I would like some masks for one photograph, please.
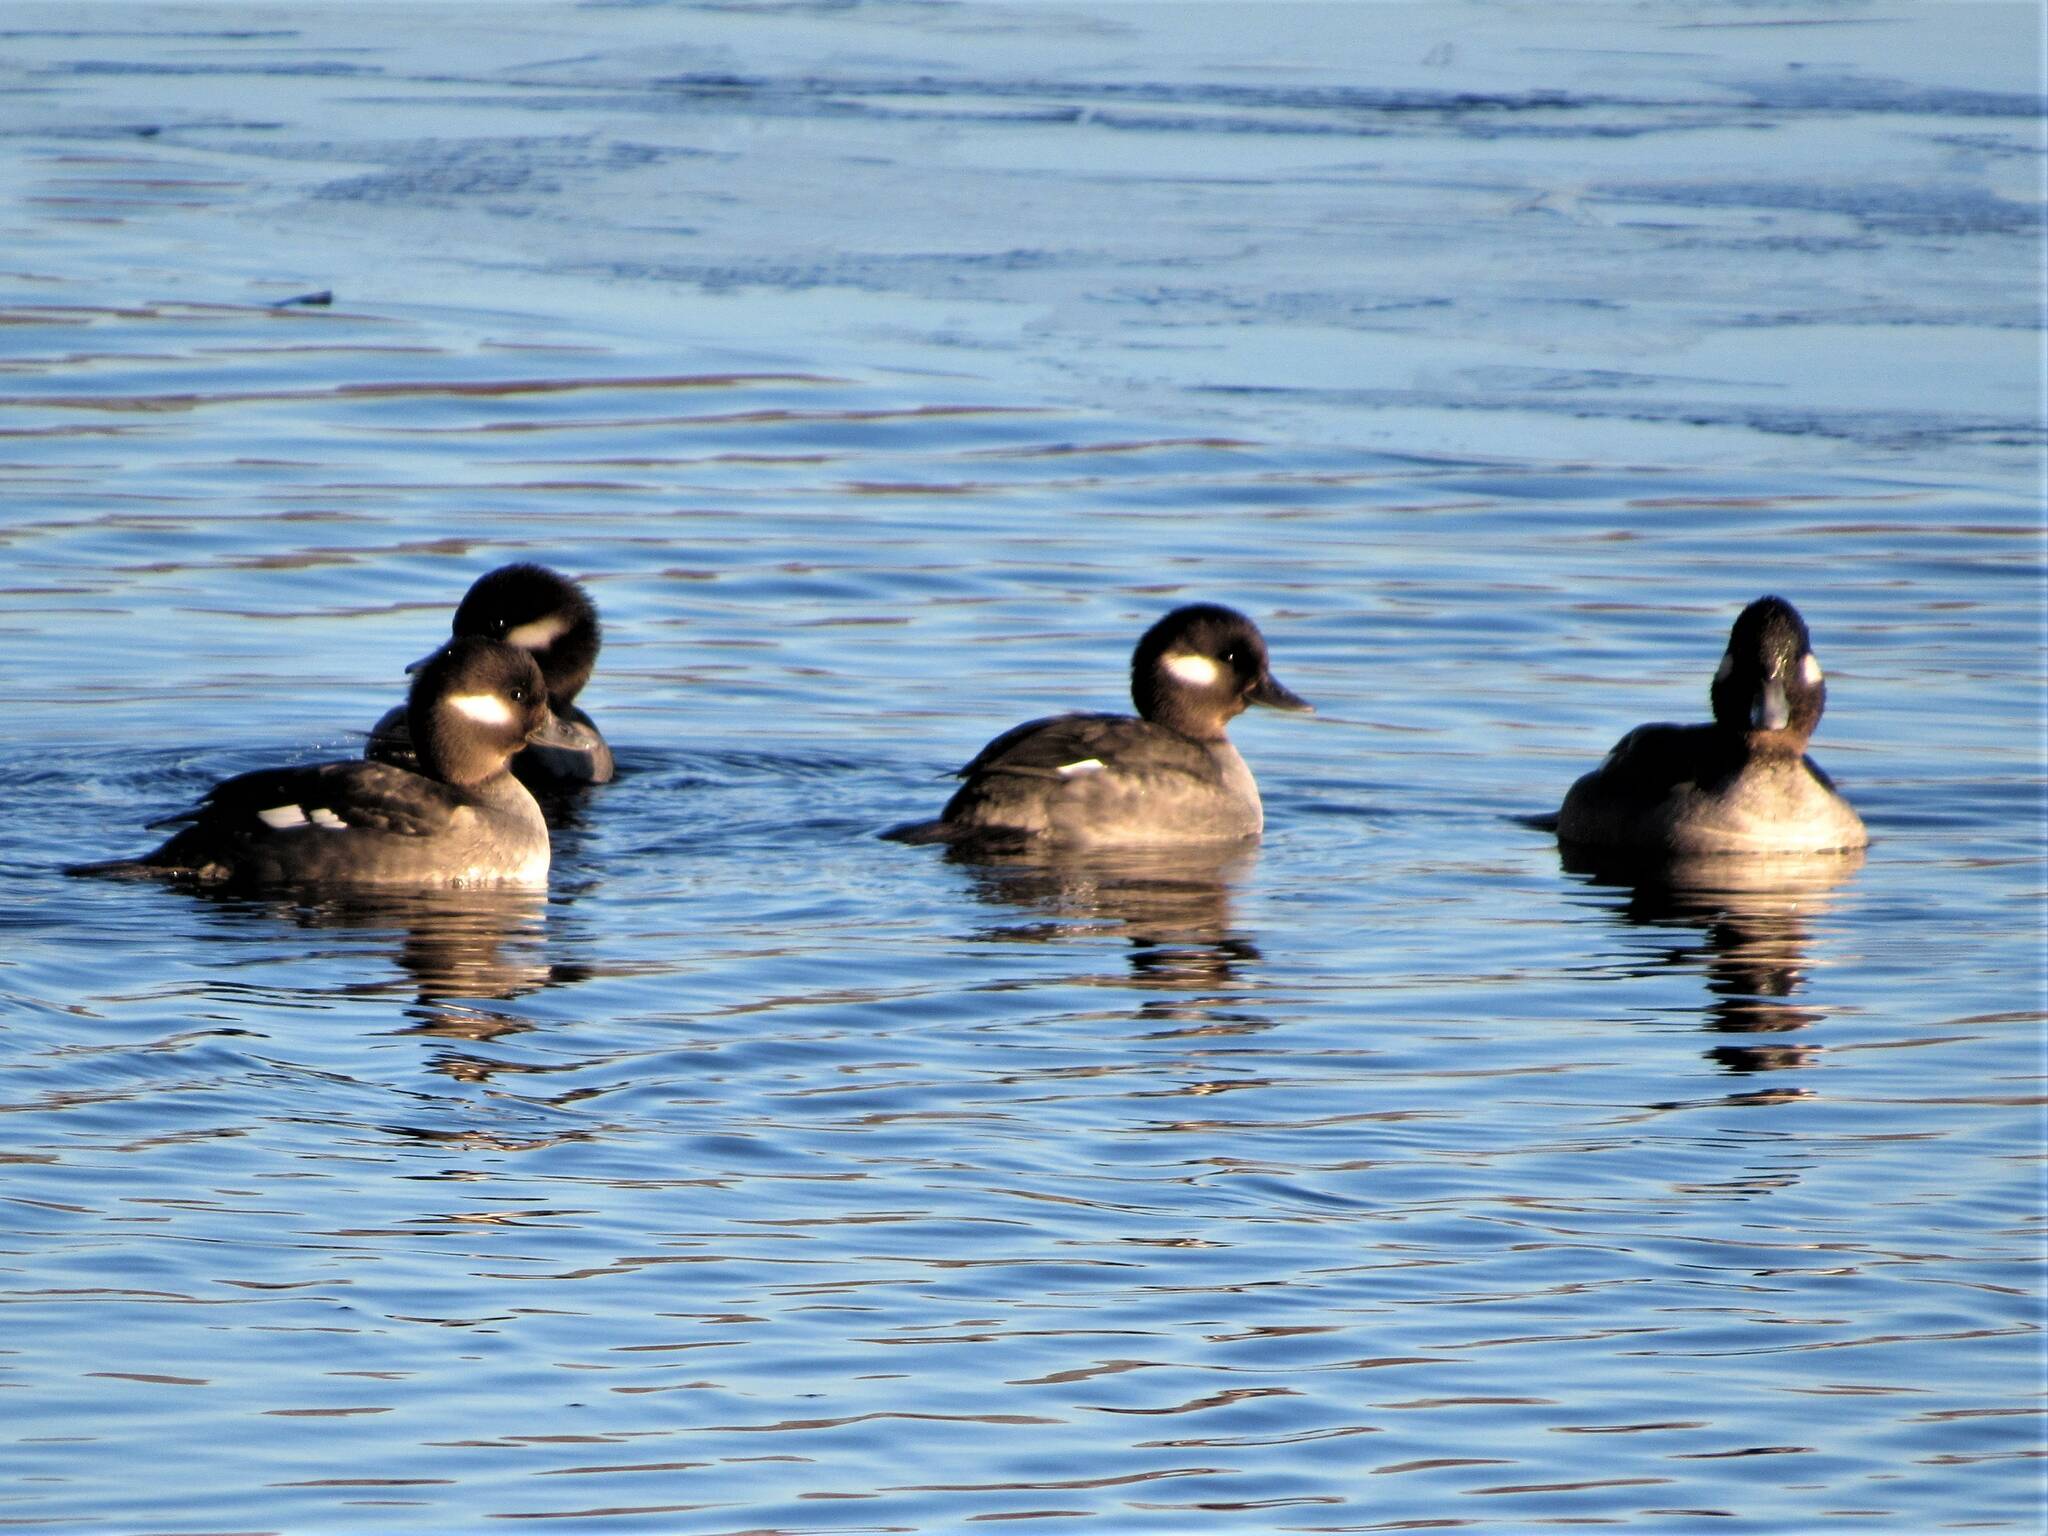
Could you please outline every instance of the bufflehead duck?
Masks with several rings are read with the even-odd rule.
[[[532,743],[514,759],[513,771],[532,788],[545,790],[608,782],[615,772],[612,753],[592,719],[573,702],[592,673],[602,641],[596,611],[583,587],[547,568],[532,563],[513,563],[489,571],[474,582],[453,615],[452,637],[488,637],[530,652],[542,669],[552,713],[562,729],[559,743]],[[373,726],[364,756],[404,767],[417,766],[407,732],[407,707],[398,705]]]
[[[1623,736],[1600,767],[1580,778],[1567,793],[1558,817],[1557,834],[1562,843],[1643,856],[1742,853],[1814,853],[1862,848],[1869,841],[1863,823],[1822,771],[1803,753],[1824,709],[1825,685],[1804,621],[1789,602],[1769,595],[1749,605],[1737,619],[1711,687],[1713,723],[1696,725],[1648,724]]]
[[[1227,723],[1253,704],[1305,712],[1312,707],[1271,676],[1264,639],[1250,619],[1226,606],[1199,604],[1180,607],[1153,624],[1134,648],[1131,692],[1140,717],[1101,713],[1074,713],[1025,723],[995,738],[957,774],[965,781],[936,820],[899,826],[882,834],[900,842],[978,845],[1158,845],[1251,838],[1262,831],[1263,811],[1253,775],[1226,736]]]
[[[544,885],[550,859],[549,834],[533,795],[508,770],[508,761],[530,742],[548,743],[556,732],[539,666],[529,653],[494,640],[456,639],[423,663],[413,682],[408,709],[411,740],[418,744],[419,772],[375,761],[337,761],[241,774],[214,786],[199,806],[151,825],[187,824],[159,848],[138,859],[74,867],[66,873],[129,876],[164,875],[210,884],[424,887]]]

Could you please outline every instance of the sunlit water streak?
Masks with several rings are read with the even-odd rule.
[[[1060,317],[941,367],[927,324],[961,290],[1081,269],[1114,226],[1001,279],[929,256],[911,294],[802,324],[816,267],[748,270],[792,305],[788,330],[744,344],[649,271],[624,298],[632,208],[524,251],[546,280],[494,270],[463,198],[642,162],[595,140],[494,145],[490,133],[566,112],[564,78],[723,124],[827,115],[816,84],[737,89],[618,50],[476,81],[415,72],[276,140],[320,170],[282,236],[223,239],[243,200],[285,197],[292,155],[238,149],[184,96],[164,34],[15,40],[108,119],[147,100],[170,138],[80,141],[43,125],[11,148],[17,256],[0,296],[0,1520],[91,1529],[951,1530],[976,1520],[1067,1517],[1117,1529],[2032,1527],[2039,1513],[2039,509],[2016,466],[2029,425],[1982,378],[1965,412],[1855,396],[1853,355],[1803,433],[1749,401],[1689,424],[1666,419],[1668,381],[1518,376],[1552,443],[1457,452],[1463,387],[1286,404],[1180,383],[1060,392],[1115,371]],[[146,846],[144,824],[221,775],[354,752],[477,571],[540,558],[591,581],[608,643],[586,701],[620,749],[621,774],[559,832],[546,896],[375,901],[210,896],[63,881],[65,861]],[[1246,718],[1272,828],[1259,848],[1217,859],[968,864],[876,842],[879,827],[936,806],[958,764],[999,726],[1059,707],[1118,707],[1131,640],[1162,609],[1214,597],[1253,612],[1315,719]],[[1682,873],[1647,885],[1564,869],[1528,819],[1630,725],[1694,717],[1738,605],[1761,590],[1797,600],[1831,685],[1816,752],[1870,821],[1867,857]],[[1314,186],[1273,142],[1332,136],[1440,155],[1482,120],[1275,88],[1095,87],[1084,109],[1152,146],[1228,125],[1250,197]],[[389,293],[324,305],[161,298],[152,272],[328,279],[283,254],[337,208],[380,208],[468,253],[464,302]],[[1843,259],[1888,272],[1928,227],[1989,264],[1946,264],[1956,325],[1984,323],[2015,237],[2002,207],[1871,199]],[[856,125],[903,175],[906,122],[939,109],[1034,157],[1019,115],[1056,118],[1046,90],[862,71]],[[2020,139],[1995,99],[1869,95],[1831,74],[1829,107]],[[1273,305],[1226,348],[1285,350],[1292,324],[1331,322],[1287,259],[1230,271]],[[1586,95],[1610,130],[1791,112],[1785,86],[1747,105]],[[1597,403],[1583,437],[1548,402],[1634,391],[1664,453],[1614,453]],[[1213,341],[1214,286],[1130,259],[1155,315]],[[316,17],[270,42],[282,65],[335,60]],[[60,53],[141,58],[118,102]],[[1902,288],[1875,333],[1903,348],[1923,333]],[[1635,201],[1733,219],[1724,191]],[[967,45],[929,20],[911,33],[935,57]]]

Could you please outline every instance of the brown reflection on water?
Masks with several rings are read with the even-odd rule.
[[[414,1021],[396,1032],[481,1046],[534,1029],[532,1022],[490,1006],[584,979],[584,970],[548,959],[546,945],[547,896],[541,892],[460,889],[447,891],[355,892],[321,896],[265,898],[194,892],[196,898],[215,903],[222,918],[289,924],[306,931],[359,934],[389,941],[398,976],[359,980],[342,989],[353,996],[383,996],[399,989],[411,990],[415,1005],[406,1010]],[[547,1067],[497,1060],[476,1049],[452,1048],[429,1064],[459,1082],[482,1083],[500,1074],[572,1070],[579,1063]]]
[[[1631,870],[1585,865],[1565,856],[1566,869],[1590,875],[1590,884],[1626,890],[1628,899],[1610,911],[1630,926],[1696,928],[1706,936],[1704,1028],[1734,1038],[1708,1048],[1706,1059],[1733,1073],[1758,1073],[1813,1065],[1821,1048],[1808,1042],[1778,1038],[1822,1023],[1826,1011],[1800,1000],[1810,969],[1815,920],[1828,912],[1836,894],[1863,866],[1864,852],[1696,858]],[[1730,1095],[1729,1102],[1768,1103],[1803,1096],[1804,1090],[1778,1089]],[[1698,964],[1700,956],[1689,950],[1671,953],[1671,964]]]
[[[532,891],[464,890],[343,894],[306,902],[270,904],[270,912],[305,929],[388,933],[394,943],[392,958],[425,1006],[460,1000],[508,1001],[569,980],[542,953],[547,905],[546,894]]]
[[[1159,1023],[1158,1036],[1239,1035],[1270,1027],[1266,1022],[1234,1012],[1253,984],[1248,974],[1263,961],[1257,945],[1239,926],[1233,908],[1233,887],[1248,877],[1256,862],[1256,848],[1233,843],[1217,849],[1119,850],[1040,850],[974,857],[955,855],[968,873],[970,895],[991,907],[1020,909],[1026,919],[992,921],[976,935],[986,941],[1044,943],[1090,934],[1118,937],[1125,942],[1128,976],[1090,974],[1073,978],[1079,985],[1132,986],[1169,994],[1148,999],[1138,1009],[1142,1019]]]

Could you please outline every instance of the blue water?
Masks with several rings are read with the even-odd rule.
[[[2041,1528],[2042,766],[2037,17],[2028,7],[1790,4],[1549,7],[1230,7],[460,6],[390,26],[344,5],[14,7],[0,36],[0,549],[1,826],[0,1524],[86,1531],[941,1531],[1035,1519],[1122,1530]],[[608,627],[588,705],[622,764],[558,837],[546,895],[309,902],[66,881],[59,865],[148,847],[144,824],[243,768],[353,754],[477,572],[522,557],[586,577]],[[1222,857],[968,866],[872,837],[943,802],[946,769],[1032,713],[1121,706],[1130,643],[1160,611],[1198,597],[1246,609],[1315,715],[1239,723],[1269,814],[1263,845]],[[1754,865],[1674,889],[1609,885],[1565,869],[1536,818],[1632,724],[1698,717],[1733,614],[1766,590],[1799,603],[1830,681],[1816,752],[1872,827],[1867,857]]]

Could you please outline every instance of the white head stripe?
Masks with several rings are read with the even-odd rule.
[[[1062,765],[1056,770],[1061,777],[1073,777],[1103,771],[1105,766],[1099,758],[1090,758]]]
[[[545,649],[569,629],[571,623],[558,613],[516,627],[506,632],[503,638],[506,644],[531,651]]]
[[[256,816],[269,828],[280,830],[307,825],[307,817],[301,808],[293,803],[281,806],[259,810]]]
[[[1213,686],[1221,675],[1219,664],[1211,658],[1192,652],[1180,652],[1163,657],[1163,665],[1170,674],[1184,683],[1200,687]]]
[[[1802,656],[1800,667],[1800,675],[1803,682],[1809,687],[1817,685],[1822,681],[1824,675],[1816,657],[1809,651]]]
[[[1725,652],[1715,675],[1715,682],[1725,681],[1733,671],[1735,663],[1735,659],[1732,650]]]
[[[510,725],[514,718],[511,707],[506,700],[495,694],[452,694],[447,701],[450,706],[479,723],[495,725]]]

